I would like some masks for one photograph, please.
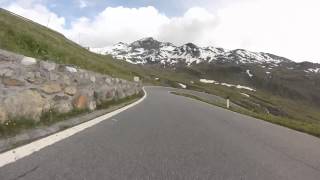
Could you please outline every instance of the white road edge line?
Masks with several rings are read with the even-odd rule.
[[[14,162],[20,159],[30,155],[40,150],[57,142],[67,138],[75,134],[95,125],[112,117],[128,109],[137,105],[143,101],[147,96],[147,93],[143,86],[144,95],[142,98],[135,102],[119,109],[99,117],[73,127],[54,134],[41,139],[35,141],[28,144],[8,151],[1,154],[0,155],[0,168],[4,166]]]

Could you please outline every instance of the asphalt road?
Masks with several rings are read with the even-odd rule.
[[[67,180],[124,180],[128,179],[139,180],[161,179],[166,180],[224,179],[231,180],[249,179],[256,180],[286,179],[295,180],[320,180],[320,139],[259,120],[238,114],[191,99],[167,93],[168,89],[147,87],[148,96],[142,103],[103,122],[18,161],[0,168],[0,180],[26,179],[31,180],[62,179]]]

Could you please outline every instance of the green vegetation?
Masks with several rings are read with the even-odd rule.
[[[290,119],[285,117],[275,116],[271,114],[260,113],[255,111],[245,110],[240,109],[232,107],[231,106],[229,110],[242,114],[250,116],[259,119],[272,123],[280,125],[288,128],[307,133],[311,135],[313,135],[317,137],[320,137],[320,123],[318,122],[304,121],[294,119]],[[190,98],[197,100],[226,109],[226,108],[225,104],[220,103],[216,103],[210,102],[197,96],[186,93],[172,92],[172,94],[178,95]]]
[[[53,110],[51,110],[48,112],[43,113],[41,117],[39,122],[33,121],[35,120],[29,119],[21,118],[9,120],[3,124],[0,124],[0,138],[3,137],[8,137],[17,134],[23,130],[24,130],[37,127],[45,126],[49,126],[58,122],[81,116],[90,112],[88,109],[78,110],[75,109],[67,113],[59,113]],[[139,94],[130,96],[128,97],[117,100],[107,101],[98,106],[98,110],[106,109],[117,106],[122,107],[127,105],[137,100],[143,96],[143,92],[142,90]],[[68,126],[64,126],[60,128],[62,130],[70,127]]]
[[[143,72],[134,66],[124,62],[119,61],[115,62],[110,56],[104,56],[92,53],[85,48],[80,46],[64,37],[63,35],[31,21],[28,21],[13,15],[6,11],[7,10],[0,9],[0,49],[3,49],[28,56],[46,60],[50,60],[62,64],[71,64],[85,69],[131,80],[134,75],[139,75],[143,77]]]

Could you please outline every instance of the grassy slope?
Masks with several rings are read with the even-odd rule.
[[[253,111],[245,110],[243,110],[231,107],[229,110],[260,119],[266,121],[286,127],[313,135],[317,137],[320,137],[320,123],[315,122],[303,121],[294,119],[290,119],[285,117],[276,116],[269,114],[264,114]],[[208,101],[207,100],[197,96],[185,93],[172,92],[172,94],[183,96],[201,101],[210,104],[220,107],[225,108],[225,104],[219,103],[215,103]]]
[[[19,53],[24,55],[46,60],[51,60],[59,63],[68,64],[72,64],[82,68],[127,79],[132,79],[132,75],[139,75],[143,76],[144,72],[138,68],[123,62],[115,62],[111,57],[99,55],[90,52],[86,49],[67,39],[61,34],[33,22],[25,20],[11,14],[7,11],[0,9],[0,48],[3,49]]]

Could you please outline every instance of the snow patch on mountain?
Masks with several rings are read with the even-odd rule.
[[[190,43],[185,44],[181,46],[175,46],[174,44],[166,42],[160,42],[152,38],[145,38],[134,42],[130,44],[122,43],[115,44],[114,46],[101,48],[90,48],[90,51],[94,52],[99,54],[110,55],[117,59],[124,60],[130,63],[137,64],[161,64],[167,66],[173,66],[177,64],[184,64],[188,66],[205,62],[207,63],[224,62],[234,62],[237,64],[251,64],[253,63],[262,65],[267,64],[273,67],[278,66],[279,63],[290,60],[280,57],[266,53],[257,52],[253,52],[241,49],[233,50],[229,50],[221,48],[211,47],[199,47],[194,44]]]
[[[178,83],[181,88],[186,89],[187,86],[185,84],[179,83]]]
[[[253,77],[253,74],[251,74],[250,70],[246,70],[247,75],[251,78]]]
[[[251,96],[245,93],[239,93],[242,95],[249,98]]]
[[[222,82],[222,83],[219,82],[214,80],[200,79],[199,81],[203,83],[210,84],[220,85],[228,87],[234,87],[238,89],[242,89],[250,91],[256,91],[255,89],[245,86],[240,85],[236,85]]]
[[[306,70],[306,72],[319,73],[320,72],[320,68],[310,68]]]
[[[212,84],[218,81],[212,80],[202,79],[198,80],[203,83]]]

